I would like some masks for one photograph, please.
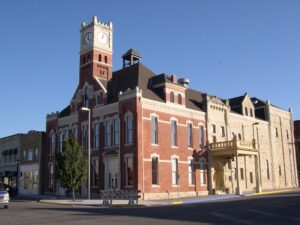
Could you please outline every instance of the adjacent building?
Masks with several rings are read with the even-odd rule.
[[[300,177],[300,120],[296,120],[298,121],[294,121],[295,139],[296,155],[297,160],[298,176],[298,181]]]
[[[201,195],[206,195],[210,192],[218,194],[227,193],[259,192],[263,190],[297,187],[298,183],[292,124],[292,114],[265,101],[245,95],[230,99],[224,99],[188,88],[189,80],[185,78],[177,79],[176,75],[156,74],[141,63],[141,55],[132,48],[123,55],[123,68],[112,73],[112,59],[113,27],[111,22],[104,24],[93,17],[92,23],[82,23],[80,33],[80,48],[79,83],[67,107],[60,112],[48,114],[46,119],[45,184],[45,193],[64,196],[66,192],[55,178],[55,152],[62,152],[63,142],[70,134],[74,134],[88,158],[88,149],[91,149],[91,191],[95,196],[102,189],[141,189],[143,199],[151,199]],[[87,195],[87,182],[84,182],[79,191],[80,195]]]
[[[21,147],[21,142],[22,134],[17,134],[9,136],[1,138],[0,139],[0,182],[4,183],[13,187],[17,189],[18,182],[17,181],[17,177],[19,166],[19,162]]]
[[[21,142],[20,164],[19,187],[19,194],[27,194],[34,195],[41,194],[44,188],[43,185],[43,165],[44,167],[43,153],[45,146],[45,132],[29,131],[28,133],[23,135]]]
[[[27,133],[21,133],[1,138],[0,139],[0,182],[7,184],[14,188],[18,194],[41,194],[44,190],[42,182],[43,178],[43,154],[45,143],[45,132],[34,131],[30,131]]]

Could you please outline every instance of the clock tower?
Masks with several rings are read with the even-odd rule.
[[[111,79],[112,75],[112,30],[113,26],[111,21],[106,24],[98,21],[96,16],[94,16],[91,23],[82,23],[80,33],[80,83],[95,77],[99,79],[107,81]]]

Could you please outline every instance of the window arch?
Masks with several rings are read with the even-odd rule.
[[[180,104],[181,106],[182,102],[182,98],[181,94],[178,94],[178,104]]]
[[[242,137],[240,133],[238,135],[239,140],[242,140]]]
[[[174,103],[174,92],[170,92],[170,102]]]

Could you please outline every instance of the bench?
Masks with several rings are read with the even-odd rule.
[[[128,200],[128,204],[130,205],[134,205],[134,204],[138,205],[138,198],[140,198],[140,194],[139,196],[140,191],[138,190],[101,190],[100,193],[100,199],[104,200],[103,201],[103,205],[112,205],[112,201],[115,200]]]

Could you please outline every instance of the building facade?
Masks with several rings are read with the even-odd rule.
[[[300,120],[296,120],[298,121],[294,121],[294,127],[295,141],[296,155],[297,161],[298,177],[298,181],[300,177]]]
[[[71,134],[75,135],[87,158],[90,149],[91,171],[90,169],[91,193],[95,195],[104,189],[141,189],[143,199],[172,198],[186,196],[205,195],[210,191],[214,193],[238,193],[294,187],[297,185],[296,169],[292,130],[292,114],[257,98],[251,98],[247,95],[226,100],[188,88],[189,80],[185,78],[177,79],[176,75],[155,74],[141,63],[141,55],[132,49],[123,55],[123,68],[112,73],[112,53],[113,27],[111,22],[104,24],[93,17],[92,23],[82,23],[80,33],[80,56],[79,83],[68,106],[60,112],[48,114],[46,122],[45,193],[64,196],[66,192],[55,178],[55,152],[62,152],[64,140]],[[82,195],[87,195],[88,182],[84,182],[78,192]]]
[[[0,139],[0,182],[11,186],[16,189],[18,188],[17,176],[19,167],[19,162],[21,147],[21,142],[22,134],[17,134],[9,136],[1,138]]]
[[[19,176],[19,194],[26,194],[35,195],[43,193],[43,177],[44,173],[43,172],[44,168],[43,153],[45,146],[45,132],[34,131],[30,131],[22,136],[21,144]]]
[[[1,182],[10,186],[19,194],[42,194],[43,190],[43,172],[44,168],[43,157],[43,153],[45,145],[45,132],[34,131],[30,131],[27,133],[21,133],[1,138],[0,139],[0,168]]]

